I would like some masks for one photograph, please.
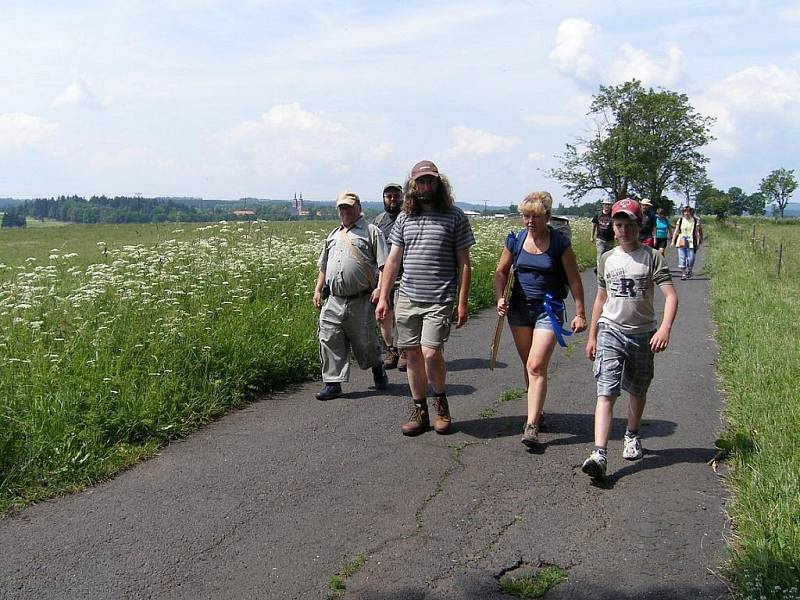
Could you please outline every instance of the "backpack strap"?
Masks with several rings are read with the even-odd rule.
[[[513,259],[512,268],[515,274],[517,271],[517,263],[527,236],[527,229],[523,228],[518,233],[510,232],[507,239],[510,241],[513,237],[512,255]]]

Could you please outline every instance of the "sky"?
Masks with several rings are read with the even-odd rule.
[[[566,146],[591,131],[587,108],[600,87],[638,78],[646,86],[684,93],[698,113],[715,118],[712,143],[705,148],[710,178],[718,188],[740,187],[750,194],[773,168],[800,169],[800,2],[751,0],[644,2],[637,0],[441,0],[411,1],[191,0],[0,0],[0,197],[46,197],[63,194],[96,195],[193,196],[223,200],[245,197],[331,199],[342,189],[355,190],[363,200],[379,200],[385,182],[405,180],[414,162],[431,158],[450,179],[457,201],[508,206],[535,190],[550,190],[558,204],[564,200],[564,189],[548,175]]]

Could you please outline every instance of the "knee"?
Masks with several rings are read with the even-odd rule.
[[[526,368],[529,378],[542,378],[547,376],[547,364],[540,361],[528,361],[526,364]]]
[[[421,347],[421,353],[424,358],[426,362],[436,361],[441,355],[441,350],[439,349],[430,348],[426,347]]]

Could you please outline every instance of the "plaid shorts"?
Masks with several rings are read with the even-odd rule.
[[[654,332],[629,335],[600,322],[599,327],[594,368],[594,373],[597,384],[597,396],[618,396],[621,389],[641,398],[646,394],[654,374],[654,354],[649,345]]]

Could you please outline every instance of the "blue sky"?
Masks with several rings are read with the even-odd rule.
[[[287,198],[297,191],[312,199],[332,199],[340,189],[351,188],[365,199],[378,199],[384,182],[404,179],[415,161],[432,158],[450,178],[458,201],[509,205],[533,190],[548,189],[560,201],[564,191],[545,175],[567,143],[588,131],[587,106],[599,87],[637,77],[647,85],[686,93],[695,109],[716,119],[709,172],[717,187],[738,186],[751,193],[773,168],[800,168],[796,147],[800,134],[800,2],[740,1],[654,3],[637,1],[467,1],[354,2],[261,0],[63,1],[3,1],[0,35],[0,196],[28,197],[64,194],[167,195],[230,199],[246,196]]]

